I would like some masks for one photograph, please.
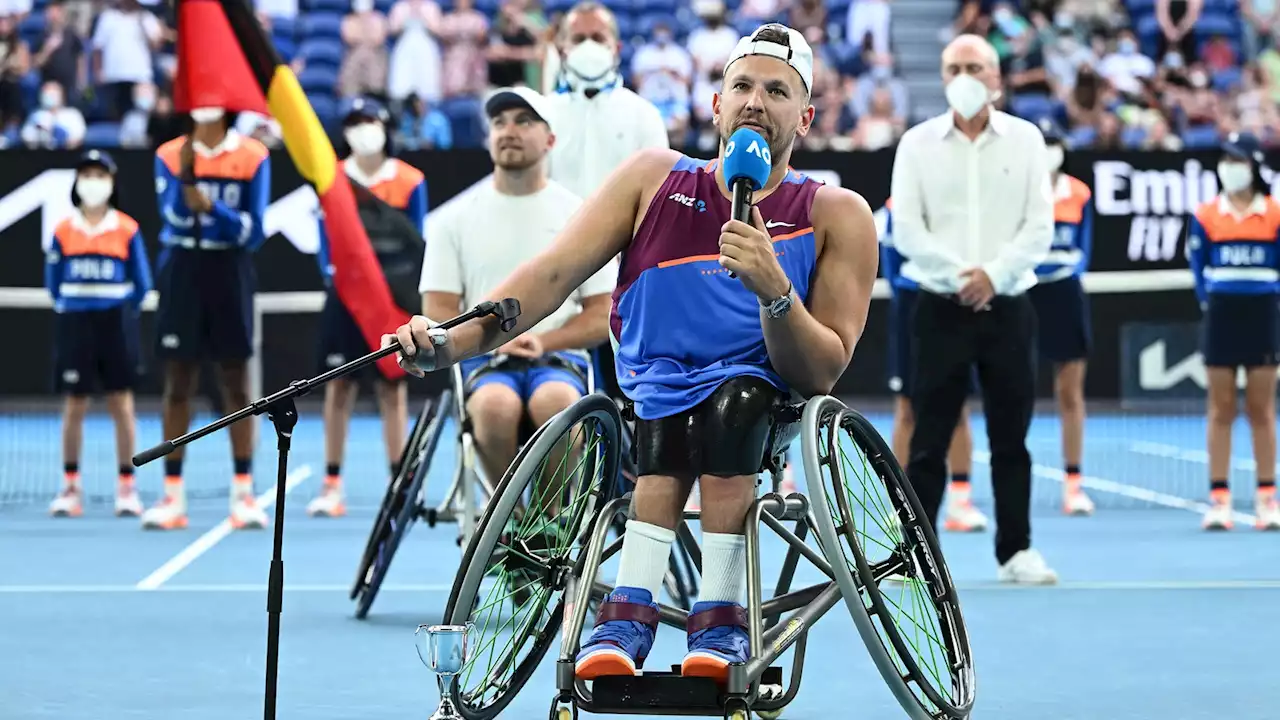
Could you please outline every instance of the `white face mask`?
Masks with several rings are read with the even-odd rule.
[[[565,66],[570,75],[570,83],[576,87],[600,87],[607,82],[616,66],[615,54],[607,46],[592,40],[586,40],[573,47],[565,57]]]
[[[191,115],[193,121],[200,124],[213,123],[220,120],[224,117],[225,113],[222,108],[210,107],[192,108]]]
[[[362,156],[372,155],[383,151],[386,139],[385,131],[380,124],[367,122],[348,128],[344,134],[347,142],[354,154]]]
[[[960,74],[946,86],[945,95],[950,107],[963,118],[967,120],[971,119],[981,112],[991,100],[991,94],[989,90],[981,81],[969,74]]]
[[[1253,178],[1252,168],[1249,164],[1224,160],[1219,162],[1216,170],[1224,190],[1228,193],[1233,193],[1241,191],[1247,188],[1252,184]]]
[[[1048,155],[1047,156],[1049,167],[1052,172],[1057,172],[1062,166],[1064,159],[1064,149],[1058,145],[1052,145],[1047,148]]]
[[[86,207],[97,208],[104,206],[109,199],[113,190],[113,181],[109,178],[91,177],[79,177],[76,183],[76,191],[79,196],[82,205]]]

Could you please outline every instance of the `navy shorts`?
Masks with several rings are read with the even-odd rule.
[[[1089,302],[1078,275],[1048,283],[1035,285],[1027,292],[1037,315],[1039,355],[1042,359],[1055,363],[1062,363],[1084,359],[1088,356],[1091,346],[1091,330]]]
[[[319,340],[319,371],[323,373],[357,359],[377,349],[369,347],[361,330],[354,318],[332,288],[326,292],[325,301],[320,315]],[[346,376],[350,380],[358,380],[364,378],[386,380],[375,364],[370,364]],[[404,377],[395,382],[401,382]]]
[[[59,313],[55,315],[54,350],[54,384],[58,392],[79,396],[89,395],[98,390],[109,393],[133,389],[140,373],[139,319],[132,308],[122,305],[111,309]]]
[[[215,361],[246,360],[252,356],[253,324],[253,304],[256,285],[256,274],[251,253],[239,250],[197,250],[171,248],[163,252],[157,276],[159,303],[157,318],[157,357],[193,361],[207,359]]]
[[[889,316],[889,326],[890,330],[888,368],[888,385],[891,392],[905,398],[911,398],[912,378],[913,373],[911,364],[913,341],[915,308],[919,293],[915,290],[896,289],[890,301]],[[975,368],[970,385],[970,395],[977,393],[976,372]]]
[[[1274,366],[1280,364],[1280,307],[1277,296],[1272,294],[1256,295],[1210,294],[1202,324],[1201,348],[1206,366],[1235,368],[1240,367]]]
[[[493,359],[489,356],[481,356],[463,361],[460,365],[460,370],[465,381],[467,395],[486,385],[497,384],[509,387],[526,404],[537,389],[549,382],[563,382],[575,388],[581,396],[587,393],[585,381],[589,360],[581,354],[559,352],[554,354],[564,361],[571,364],[578,372],[556,365],[536,365],[513,370],[495,368],[473,376],[476,371]]]

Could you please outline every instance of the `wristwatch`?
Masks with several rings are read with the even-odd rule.
[[[793,305],[793,285],[789,284],[787,291],[781,296],[772,300],[767,303],[761,300],[760,303],[768,318],[773,319],[778,319],[786,315],[791,309]]]

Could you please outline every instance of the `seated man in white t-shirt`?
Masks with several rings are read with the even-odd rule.
[[[437,212],[427,239],[420,287],[426,317],[442,321],[478,304],[520,266],[549,247],[583,200],[548,177],[545,159],[555,141],[543,96],[529,88],[497,89],[486,102],[489,121],[489,152],[495,166],[493,176]],[[590,349],[608,340],[608,314],[617,277],[616,260],[588,279],[563,305],[535,327],[499,349],[495,357],[483,356],[462,362],[460,369],[466,381],[467,403],[484,472],[495,483],[518,453],[520,423],[527,416],[536,428],[584,396]]]

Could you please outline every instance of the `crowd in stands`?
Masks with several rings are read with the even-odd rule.
[[[941,33],[977,32],[990,38],[999,53],[1006,84],[1001,107],[1029,119],[1051,118],[1070,135],[1072,147],[1172,149],[1210,147],[1232,130],[1250,130],[1273,146],[1280,141],[1280,0],[1021,0],[961,0],[953,23]],[[333,127],[352,98],[369,95],[387,101],[395,114],[401,148],[479,147],[485,141],[479,101],[490,87],[523,83],[547,92],[555,90],[554,28],[572,0],[254,0],[256,12],[324,123]],[[602,0],[616,13],[623,44],[621,65],[627,84],[660,108],[674,146],[712,149],[716,136],[710,124],[712,91],[718,86],[723,63],[739,37],[765,21],[782,21],[803,32],[815,49],[814,88],[815,126],[802,145],[810,149],[877,149],[892,146],[908,124],[920,120],[896,63],[890,28],[894,0]],[[153,147],[181,132],[169,93],[175,70],[173,4],[156,0],[0,0],[0,146],[59,147]],[[278,146],[280,128],[269,118],[241,112],[238,130]]]

